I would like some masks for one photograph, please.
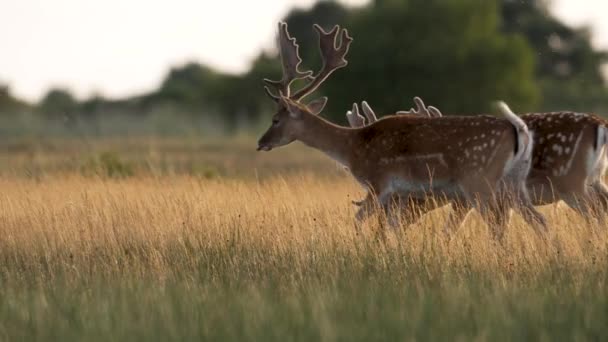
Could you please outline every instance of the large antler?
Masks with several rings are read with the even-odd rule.
[[[268,95],[276,101],[278,101],[281,95],[288,97],[290,96],[290,85],[294,80],[299,79],[307,78],[312,76],[313,71],[307,71],[303,72],[298,70],[302,60],[299,55],[299,48],[295,38],[290,37],[287,24],[284,22],[279,22],[279,28],[278,43],[283,75],[281,80],[277,81],[267,79],[263,79],[266,84],[265,90]],[[269,88],[269,86],[274,88],[278,92],[278,96],[273,94]]]
[[[303,88],[297,91],[291,98],[296,101],[300,100],[304,97],[313,92],[325,81],[332,72],[340,68],[345,67],[348,63],[345,59],[346,54],[348,53],[349,47],[353,39],[348,34],[347,29],[341,29],[336,24],[330,32],[325,32],[319,25],[315,24],[314,28],[317,32],[319,36],[319,46],[323,62],[323,66],[317,75],[311,78],[310,82]],[[339,32],[341,37],[340,45],[338,47],[336,39]]]

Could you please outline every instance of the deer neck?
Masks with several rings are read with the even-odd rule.
[[[350,168],[353,154],[354,136],[355,130],[348,128],[339,126],[329,122],[324,119],[317,116],[308,115],[302,119],[303,121],[303,128],[299,133],[297,139],[306,145],[324,153],[341,164]]]

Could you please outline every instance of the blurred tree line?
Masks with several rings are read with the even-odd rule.
[[[374,0],[364,7],[346,7],[334,1],[321,1],[309,9],[294,9],[285,18],[293,36],[297,37],[304,63],[302,69],[318,70],[320,63],[316,36],[311,26],[315,22],[328,29],[337,24],[347,28],[355,39],[348,55],[349,65],[333,74],[318,92],[328,96],[330,100],[324,115],[334,121],[344,123],[344,113],[354,101],[368,100],[379,114],[410,108],[412,96],[421,96],[426,102],[437,106],[445,113],[462,114],[487,112],[492,100],[503,99],[518,111],[566,109],[608,112],[608,90],[601,69],[608,57],[607,51],[599,51],[591,45],[591,32],[586,28],[572,28],[554,17],[546,0]],[[97,96],[79,102],[66,89],[51,89],[38,104],[28,104],[13,97],[8,86],[0,87],[0,113],[33,112],[42,117],[69,125],[79,121],[100,121],[111,112],[135,118],[144,118],[160,113],[168,113],[168,123],[182,119],[213,118],[228,132],[252,125],[272,113],[273,103],[266,98],[262,89],[262,78],[280,78],[280,68],[276,51],[260,53],[247,73],[239,75],[225,74],[195,62],[172,68],[156,91],[122,100],[110,100]]]

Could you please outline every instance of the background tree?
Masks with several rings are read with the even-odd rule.
[[[541,85],[543,102],[541,106],[543,110],[563,110],[568,108],[589,111],[600,109],[608,109],[608,94],[601,68],[608,60],[608,55],[605,51],[596,49],[592,46],[590,29],[586,28],[573,28],[560,21],[551,14],[548,1],[538,0],[521,1],[503,0],[501,10],[503,20],[502,31],[521,33],[533,48],[537,60],[535,74]]]
[[[7,85],[0,84],[0,115],[7,116],[12,115],[16,115],[21,112],[25,111],[29,109],[29,105],[25,102],[18,99],[14,96],[12,94],[9,86]]]
[[[78,106],[77,100],[73,96],[67,89],[56,88],[48,91],[38,105],[38,111],[47,118],[65,120],[73,118],[76,114]]]
[[[259,120],[260,116],[265,114],[269,115],[274,108],[274,104],[264,96],[262,79],[275,76],[281,72],[275,56],[270,56],[262,52],[255,60],[252,65],[250,70],[245,74],[226,77],[220,88],[216,90],[216,94],[215,99],[223,116],[228,122],[228,129],[233,130],[245,127],[250,126]]]
[[[154,93],[157,100],[168,101],[192,108],[197,107],[202,107],[213,101],[214,93],[223,77],[223,75],[215,71],[210,68],[195,62],[191,62],[179,67],[172,68],[162,83],[159,90]]]

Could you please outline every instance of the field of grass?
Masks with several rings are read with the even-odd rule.
[[[473,214],[450,240],[441,233],[448,209],[435,210],[416,224],[387,234],[386,240],[378,240],[376,221],[370,221],[359,235],[354,228],[352,199],[360,199],[363,191],[333,163],[301,147],[292,146],[269,153],[255,153],[251,142],[239,142],[228,145],[173,141],[120,143],[108,141],[82,146],[64,141],[31,146],[11,145],[0,157],[0,341],[19,340],[94,341],[243,340],[278,341],[301,340],[325,341],[344,340],[603,340],[608,338],[608,234],[605,227],[591,226],[562,205],[540,208],[550,221],[551,234],[543,241],[520,218],[515,216],[502,245],[493,241],[478,216]],[[200,172],[190,166],[197,165],[214,172]]]

